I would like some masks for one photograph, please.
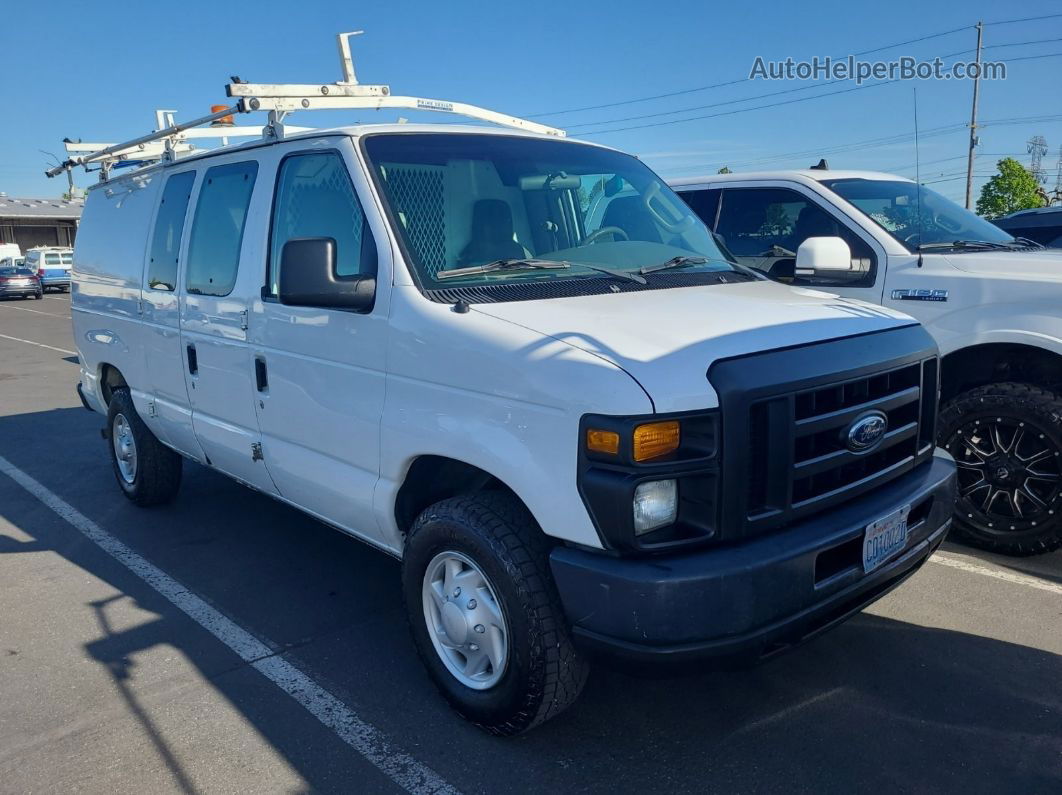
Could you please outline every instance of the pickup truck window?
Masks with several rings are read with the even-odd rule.
[[[794,190],[776,187],[724,189],[716,212],[718,220],[714,230],[725,245],[741,263],[761,271],[772,278],[798,284],[821,286],[872,286],[874,282],[874,253],[865,241],[810,198]],[[797,249],[808,237],[841,237],[851,249],[853,269],[830,277],[795,277],[795,262]]]
[[[466,288],[518,281],[522,284],[594,278],[608,290],[608,281],[636,281],[650,288],[663,283],[660,275],[647,281],[635,272],[680,257],[690,257],[679,265],[683,277],[695,280],[700,273],[717,282],[720,273],[737,273],[737,280],[752,278],[726,259],[701,221],[663,182],[636,158],[602,147],[559,140],[493,134],[403,133],[370,135],[363,139],[364,150],[408,259],[423,289]],[[504,265],[484,273],[483,265]]]
[[[344,277],[376,273],[376,248],[361,205],[356,196],[345,163],[335,151],[291,154],[283,160],[279,170],[273,214],[270,253],[270,292],[275,295],[278,291],[279,265],[284,244],[291,239],[313,237],[329,237],[336,241],[336,276]]]
[[[959,206],[933,190],[922,186],[919,196],[915,183],[901,180],[870,180],[857,178],[823,180],[822,184],[853,205],[913,253],[921,246],[960,242],[1015,243],[1014,238],[990,222]]]
[[[146,284],[150,290],[173,291],[176,287],[179,250],[188,205],[195,177],[194,170],[168,176],[157,212],[149,257]]]
[[[235,283],[247,210],[258,170],[256,160],[215,166],[206,172],[199,194],[191,232],[187,262],[186,288],[189,294],[225,296],[231,293]]]

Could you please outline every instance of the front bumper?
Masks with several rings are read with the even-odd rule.
[[[556,547],[551,554],[552,571],[577,643],[586,650],[634,662],[679,662],[708,659],[760,660],[797,644],[837,624],[888,592],[918,569],[943,540],[950,523],[955,491],[955,464],[948,454],[937,450],[932,459],[903,476],[847,504],[803,520],[784,529],[737,544],[662,557],[630,559],[568,547]],[[862,568],[862,539],[866,525],[908,504],[912,505],[908,544],[896,557],[866,575]]]

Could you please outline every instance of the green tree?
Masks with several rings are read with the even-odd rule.
[[[733,173],[731,169],[727,166],[724,166],[718,170],[717,173],[720,174],[728,174]]]
[[[1000,217],[1019,210],[1042,207],[1045,203],[1036,179],[1014,158],[1005,158],[997,162],[998,173],[990,178],[983,187],[976,205],[977,213],[989,219]]]

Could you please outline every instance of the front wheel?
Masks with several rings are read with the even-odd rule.
[[[444,500],[426,509],[415,522],[407,541],[402,567],[403,591],[414,643],[435,684],[456,711],[490,733],[505,736],[521,733],[565,710],[579,696],[589,671],[585,660],[574,650],[563,610],[550,573],[547,541],[526,508],[509,493],[486,492]]]
[[[124,494],[133,502],[142,507],[158,505],[172,501],[179,489],[182,473],[182,459],[178,454],[161,443],[138,416],[128,388],[118,388],[113,391],[108,408],[108,434],[110,454],[116,479]]]
[[[958,467],[958,490],[953,531],[960,540],[974,546],[1011,555],[1036,555],[1062,547],[1062,396],[1032,385],[1017,383],[1001,383],[975,388],[952,399],[941,409],[939,443],[954,456]]]

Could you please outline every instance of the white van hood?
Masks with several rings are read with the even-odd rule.
[[[760,351],[900,327],[916,322],[908,316],[882,307],[818,291],[788,287],[768,281],[749,282],[532,301],[472,305],[472,310],[528,328],[609,360],[632,375],[650,395],[659,413],[717,406],[717,398],[706,378],[707,368],[716,360]]]
[[[958,269],[981,276],[996,276],[1017,279],[1057,282],[1062,282],[1062,250],[1055,249],[1021,251],[991,250],[950,254],[945,255],[949,264]]]

